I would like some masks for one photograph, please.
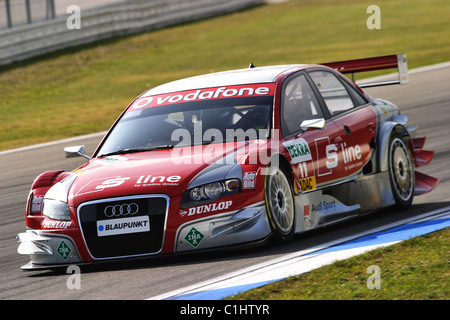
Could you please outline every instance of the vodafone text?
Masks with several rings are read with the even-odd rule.
[[[138,110],[139,109],[170,104],[194,101],[229,98],[273,95],[275,85],[271,83],[269,84],[252,84],[240,86],[220,87],[186,91],[175,93],[158,95],[152,96],[142,97],[134,102],[132,107],[128,111]]]

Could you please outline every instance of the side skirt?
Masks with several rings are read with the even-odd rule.
[[[389,206],[395,204],[395,202],[390,185],[388,172],[384,172],[367,176],[361,176],[356,180],[311,192],[297,195],[295,198],[297,219],[296,232],[297,233],[353,217],[363,212],[374,210]]]

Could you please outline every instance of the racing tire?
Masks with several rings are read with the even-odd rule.
[[[293,237],[295,230],[296,221],[294,196],[291,184],[284,169],[277,166],[271,166],[268,170],[265,183],[265,197],[267,212],[272,232],[273,240],[277,243],[284,243],[290,241]]]
[[[410,207],[412,203],[414,195],[414,188],[415,184],[414,177],[414,168],[411,154],[405,140],[402,135],[395,131],[390,137],[388,158],[389,164],[389,175],[391,187],[397,208],[400,209],[406,209]]]

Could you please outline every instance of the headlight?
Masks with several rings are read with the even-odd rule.
[[[71,217],[69,207],[67,203],[58,200],[48,199],[44,199],[43,204],[42,214],[50,218],[50,219],[59,220],[63,220],[70,221]]]
[[[70,221],[71,217],[69,207],[67,201],[67,196],[70,188],[72,184],[75,180],[77,176],[73,174],[72,174],[61,181],[53,185],[47,192],[44,197],[42,207],[42,214],[52,219],[57,220],[61,220]]]
[[[214,201],[219,198],[225,196],[233,194],[239,192],[240,188],[240,179],[229,179],[210,183],[195,187],[188,190],[184,193],[180,207],[185,208],[202,204]]]
[[[222,194],[225,189],[225,185],[219,182],[215,182],[206,185],[205,184],[203,188],[205,196],[210,199],[217,199]]]

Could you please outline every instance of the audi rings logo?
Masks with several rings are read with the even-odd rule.
[[[110,205],[105,208],[104,211],[105,216],[109,218],[115,217],[133,215],[139,212],[139,206],[135,203],[127,203],[129,204],[124,204]]]

